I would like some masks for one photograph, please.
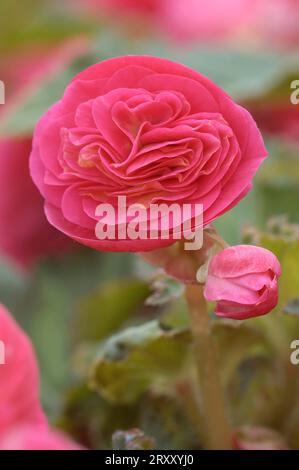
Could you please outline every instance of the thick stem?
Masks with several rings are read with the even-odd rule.
[[[228,450],[232,448],[232,433],[230,423],[226,412],[225,401],[218,371],[217,364],[217,356],[214,341],[211,335],[210,321],[205,300],[203,296],[203,288],[199,285],[188,285],[186,288],[186,296],[190,310],[191,326],[194,342],[194,351],[200,389],[200,394],[202,406],[202,410],[205,421],[206,437],[205,448],[213,450]]]

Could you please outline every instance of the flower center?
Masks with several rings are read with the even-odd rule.
[[[102,96],[80,104],[75,113],[75,124],[73,128],[63,129],[61,133],[61,146],[60,163],[63,170],[64,178],[75,178],[86,185],[93,183],[93,194],[98,192],[132,195],[139,192],[150,195],[154,191],[158,196],[167,193],[191,196],[199,187],[198,178],[209,178],[216,168],[223,168],[225,173],[238,157],[239,147],[231,128],[219,113],[192,113],[191,106],[182,94],[172,91],[163,91],[154,93],[141,89],[117,89]],[[98,190],[94,190],[96,182],[99,186]]]

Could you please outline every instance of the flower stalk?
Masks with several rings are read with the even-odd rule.
[[[225,401],[218,370],[216,348],[211,332],[211,327],[206,302],[203,295],[203,287],[199,285],[186,285],[186,296],[189,308],[194,345],[194,354],[198,377],[203,416],[205,421],[205,430],[206,442],[204,442],[205,448],[212,450],[228,450],[232,448],[232,432],[225,405]]]

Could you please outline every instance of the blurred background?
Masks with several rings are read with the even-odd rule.
[[[9,308],[29,334],[36,348],[41,370],[42,400],[50,420],[75,436],[77,440],[92,448],[125,447],[126,434],[112,438],[114,431],[138,427],[156,441],[146,439],[139,445],[175,449],[200,448],[200,417],[196,416],[189,380],[190,373],[188,322],[180,285],[153,272],[132,254],[98,253],[79,246],[50,227],[44,216],[42,199],[30,179],[28,165],[33,130],[38,119],[60,96],[72,77],[87,66],[110,57],[129,54],[146,54],[164,57],[186,64],[210,78],[253,114],[264,136],[269,153],[269,157],[255,179],[254,189],[240,204],[215,223],[222,237],[230,243],[253,242],[271,248],[279,257],[284,269],[280,304],[273,318],[263,318],[249,322],[238,331],[228,326],[218,327],[215,332],[222,353],[224,381],[230,400],[235,424],[258,424],[271,427],[282,433],[292,447],[299,448],[299,407],[296,399],[299,389],[299,369],[289,364],[289,343],[299,337],[299,228],[299,104],[291,104],[291,83],[299,78],[299,2],[294,0],[112,0],[2,0],[0,19],[0,78],[5,84],[5,105],[0,105],[0,301]],[[89,365],[93,364],[93,391],[87,386]],[[171,341],[162,332],[172,328],[174,332]]]

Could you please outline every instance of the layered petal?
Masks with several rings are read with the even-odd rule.
[[[92,66],[75,77],[60,100],[41,119],[36,129],[30,163],[32,177],[46,201],[46,212],[48,219],[54,226],[74,239],[95,249],[118,251],[148,251],[166,246],[174,242],[174,229],[183,240],[183,217],[180,224],[170,225],[168,240],[161,236],[154,240],[150,234],[133,239],[118,236],[118,200],[120,196],[126,197],[128,207],[135,204],[143,205],[148,213],[148,224],[152,218],[150,206],[164,204],[169,208],[173,203],[178,204],[180,211],[186,205],[203,205],[203,225],[207,224],[236,204],[249,190],[252,178],[266,155],[261,136],[253,120],[247,111],[234,103],[225,93],[205,77],[182,65],[160,58],[141,56],[127,56],[108,60]],[[109,221],[109,225],[114,226],[114,239],[97,239],[96,228],[101,219],[97,215],[97,206],[108,203],[116,213],[115,223]],[[128,215],[124,222],[128,228],[132,218]],[[189,224],[194,228],[196,221],[192,217]]]
[[[278,301],[278,278],[281,274],[281,270],[279,262],[274,254],[264,248],[246,245],[241,245],[225,249],[212,258],[209,267],[208,276],[204,291],[205,298],[209,301],[217,302],[215,312],[218,316],[241,320],[256,316],[264,315],[274,309]]]

